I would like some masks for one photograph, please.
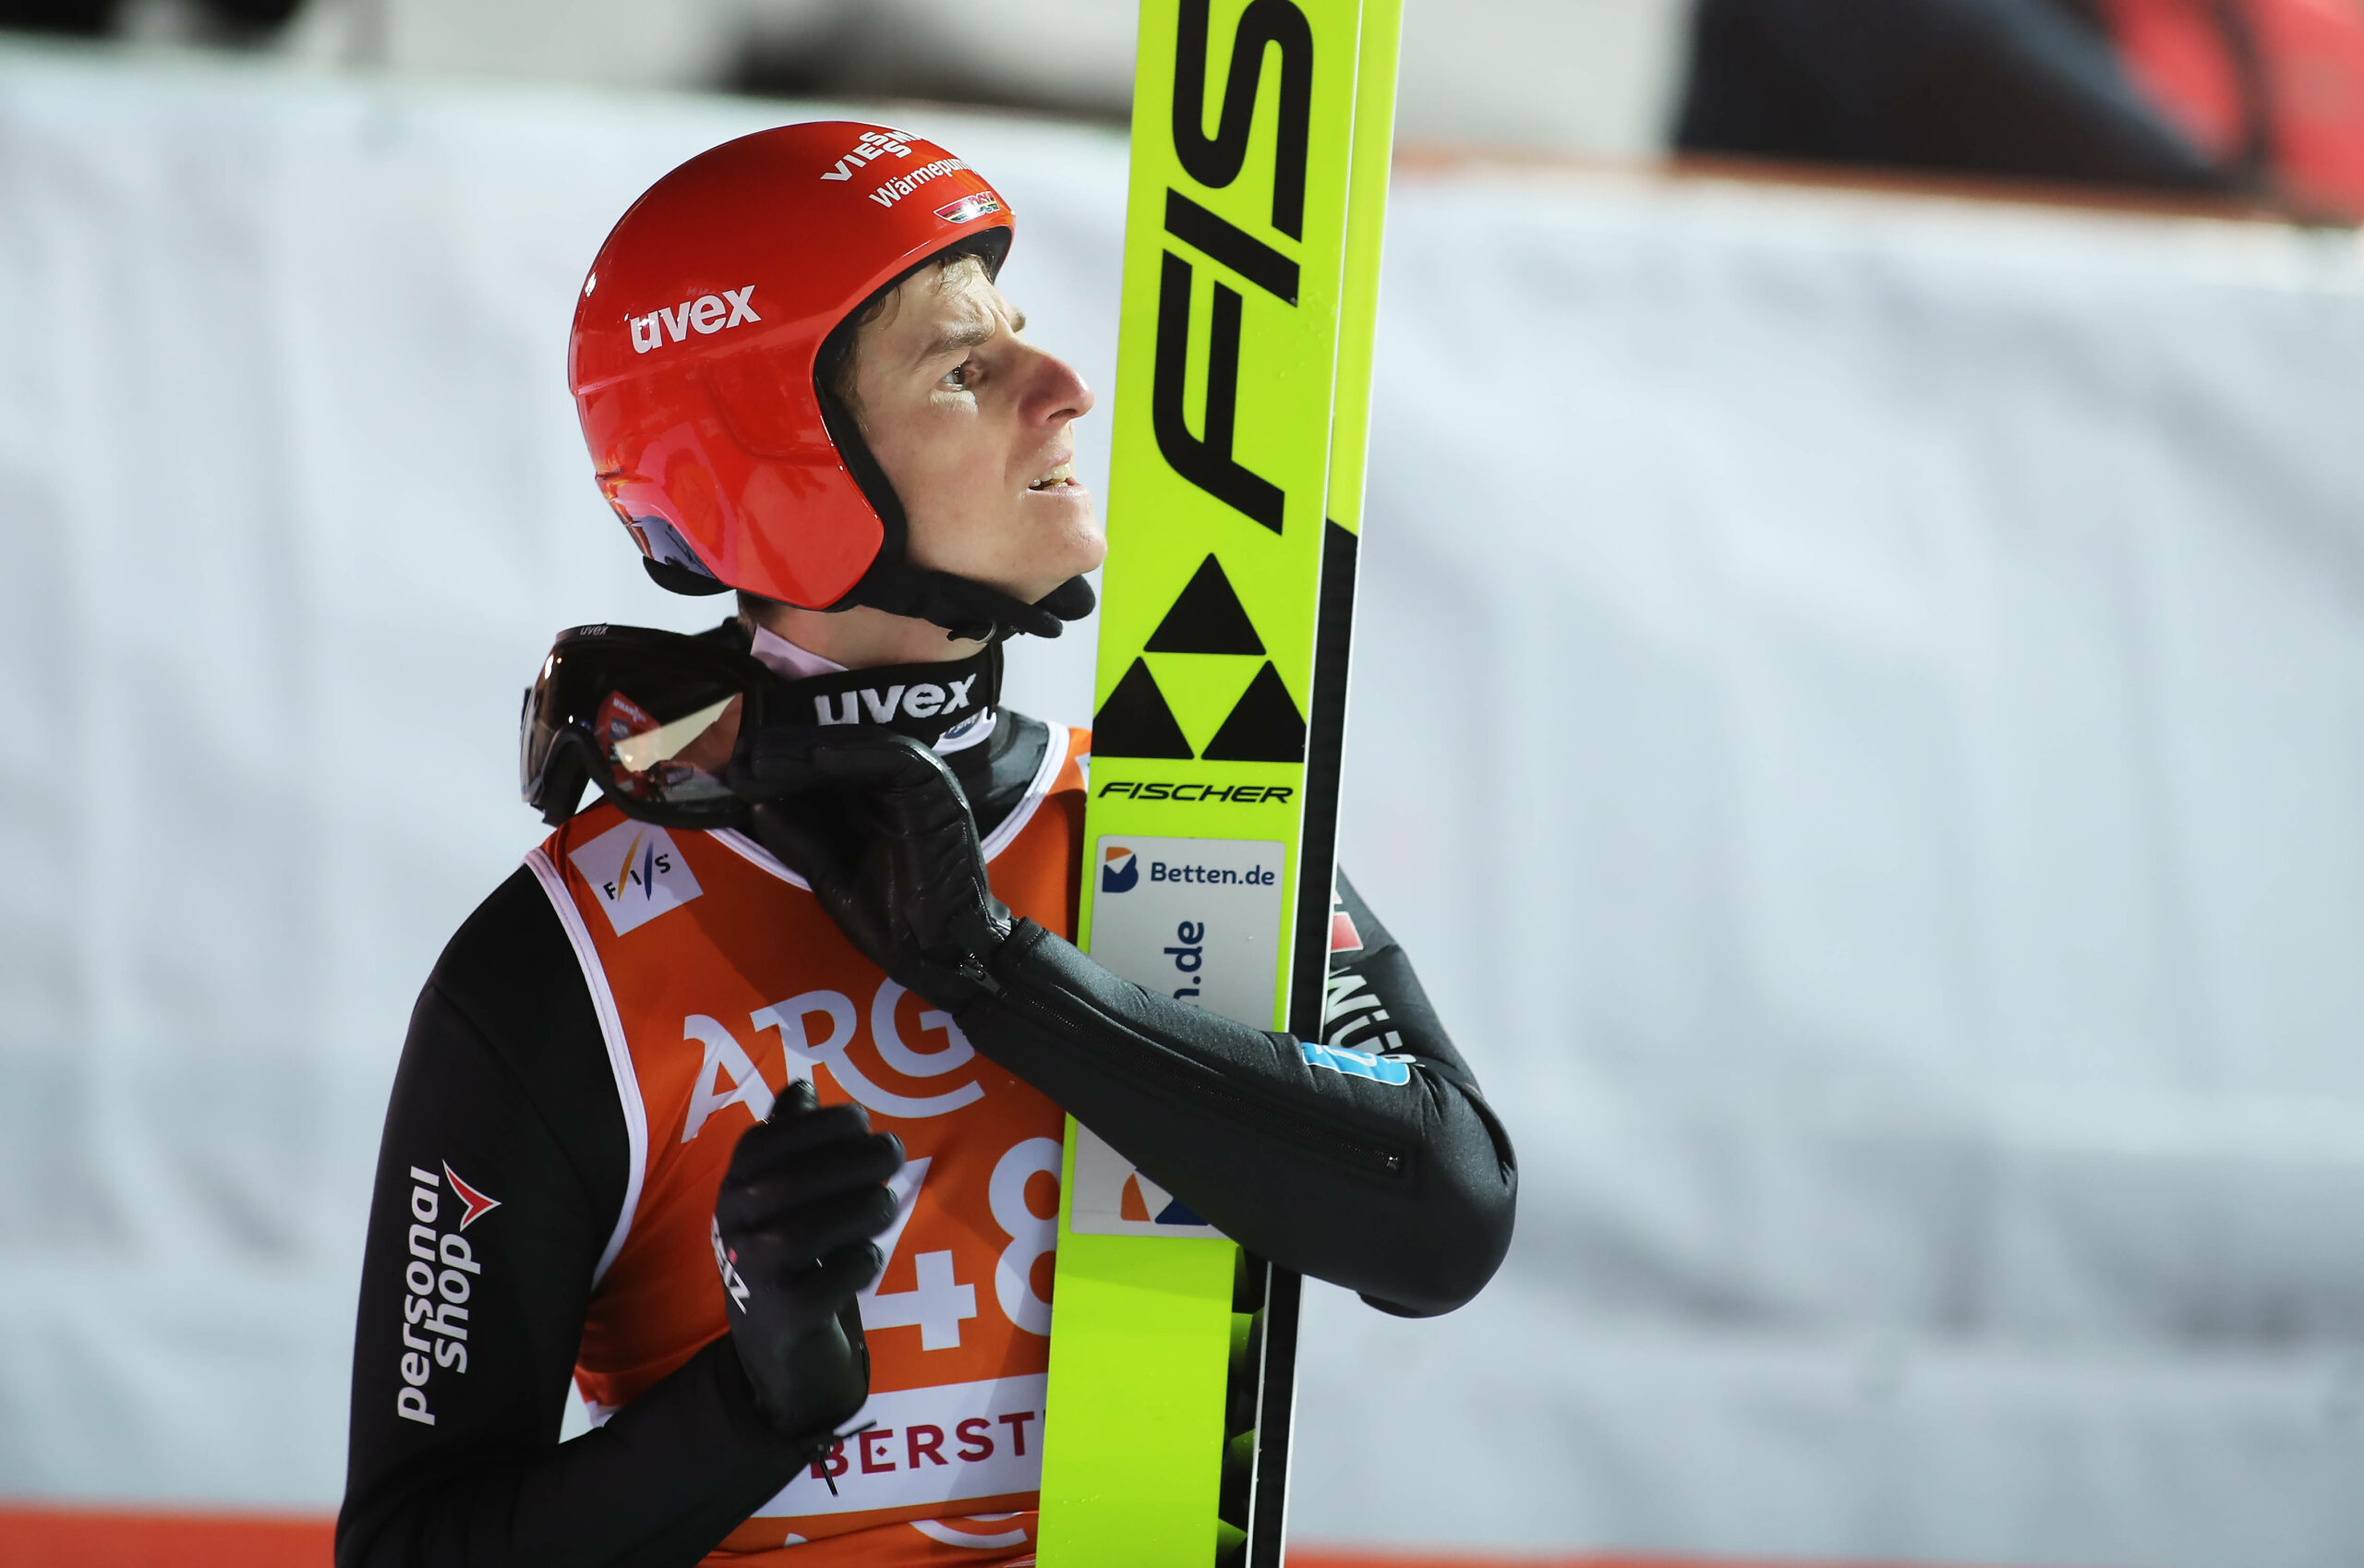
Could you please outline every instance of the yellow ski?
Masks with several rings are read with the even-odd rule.
[[[1392,138],[1400,0],[1143,0],[1123,295],[1082,920],[1084,947],[1116,972],[1256,1025],[1315,1035],[1321,1023],[1379,256]],[[1046,1568],[1205,1568],[1212,1561],[1272,1568],[1282,1561],[1298,1281],[1242,1253],[1070,1119],[1063,1186],[1044,1453],[1040,1559]]]

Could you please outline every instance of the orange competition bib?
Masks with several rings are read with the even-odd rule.
[[[947,1015],[897,985],[847,943],[802,880],[748,838],[734,832],[672,832],[629,819],[604,803],[570,820],[527,857],[572,938],[602,1026],[631,1143],[631,1166],[621,1214],[595,1274],[575,1377],[596,1421],[625,1405],[729,1331],[709,1236],[711,1211],[734,1144],[792,1078],[810,1079],[823,1104],[855,1103],[906,1145],[898,1223],[879,1239],[886,1267],[860,1304],[872,1359],[871,1399],[850,1425],[875,1424],[839,1443],[731,1534],[708,1562],[809,1568],[1031,1562],[1040,1473],[1063,1117],[1056,1104],[976,1053]],[[995,891],[1014,912],[1071,935],[1083,800],[1082,734],[1057,728],[1027,797],[983,843]]]

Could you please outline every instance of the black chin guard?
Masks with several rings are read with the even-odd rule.
[[[882,551],[864,575],[831,610],[860,605],[894,614],[924,620],[945,628],[950,638],[995,641],[1010,633],[1058,637],[1066,622],[1080,620],[1093,609],[1097,599],[1089,583],[1081,576],[1071,578],[1031,606],[979,582],[912,566]]]

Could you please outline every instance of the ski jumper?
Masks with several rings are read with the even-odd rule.
[[[871,1359],[872,1401],[849,1425],[877,1424],[836,1446],[730,1537],[721,1550],[735,1557],[807,1542],[784,1562],[806,1568],[927,1562],[942,1547],[981,1562],[1030,1544],[1039,1475],[1063,1113],[1042,1093],[974,1053],[948,1018],[885,976],[849,945],[795,874],[738,832],[669,834],[602,805],[563,825],[528,861],[570,930],[596,999],[605,993],[620,1091],[641,1147],[639,1179],[589,1303],[576,1381],[596,1415],[623,1406],[728,1330],[706,1224],[737,1137],[766,1115],[790,1078],[808,1078],[824,1104],[854,1102],[905,1143],[901,1220],[879,1240],[888,1263],[861,1305]],[[1053,728],[1033,788],[983,845],[996,895],[1017,913],[1064,933],[1073,929],[1082,790],[1079,734]],[[979,1526],[956,1515],[1000,1514]]]
[[[338,1532],[339,1568],[654,1568],[694,1562],[902,1568],[1030,1562],[1040,1456],[1062,1110],[1045,1088],[1090,1104],[1104,1137],[1185,1136],[1191,1168],[1148,1174],[1231,1224],[1275,1262],[1348,1285],[1392,1312],[1447,1311],[1481,1285],[1506,1248],[1516,1181],[1509,1143],[1393,939],[1343,877],[1332,961],[1333,1017],[1320,1043],[1240,1030],[1252,1050],[1233,1060],[1152,1061],[1118,1035],[1093,1048],[1106,1082],[1046,1055],[1021,1079],[970,1047],[950,1019],[854,954],[792,874],[737,834],[660,831],[598,806],[567,823],[466,922],[438,962],[413,1016],[381,1143],[356,1322],[350,1466]],[[729,1341],[710,1234],[715,1192],[732,1146],[792,1076],[809,1079],[824,1102],[855,1101],[907,1144],[904,1220],[878,1240],[888,1262],[860,1305],[873,1368],[867,1429],[829,1449],[768,1427]],[[1071,931],[1084,782],[1080,734],[1002,711],[989,742],[945,757],[974,806],[997,896],[1050,932]],[[1401,1174],[1369,1180],[1337,1167],[1317,1133],[1325,1128],[1406,1152]],[[1302,1143],[1241,1124],[1202,1088],[1212,1074],[1309,1128]],[[559,1442],[570,1380],[594,1407],[594,1430]],[[1383,1052],[1387,1071],[1348,1070]]]

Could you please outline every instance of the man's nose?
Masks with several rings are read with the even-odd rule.
[[[1090,412],[1097,402],[1092,390],[1073,366],[1054,355],[1038,350],[1031,372],[1027,400],[1029,419],[1056,424],[1078,418]]]

